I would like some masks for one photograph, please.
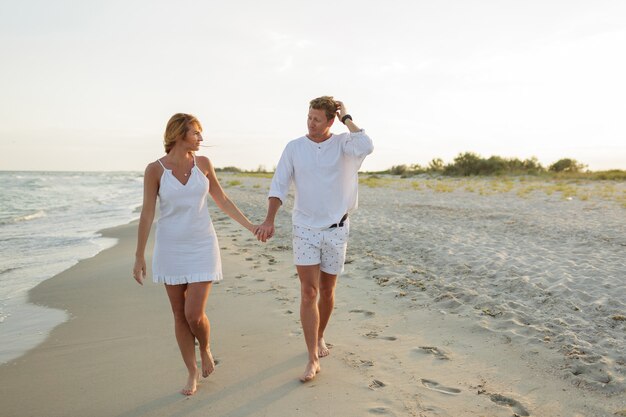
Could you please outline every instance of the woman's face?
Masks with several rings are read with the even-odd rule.
[[[198,126],[194,123],[190,123],[189,128],[183,140],[183,142],[187,144],[191,149],[195,151],[199,150],[200,144],[203,140],[202,136],[201,131]]]

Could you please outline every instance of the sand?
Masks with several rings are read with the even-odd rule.
[[[345,272],[338,285],[336,306],[327,335],[332,354],[322,360],[322,371],[313,382],[302,384],[298,379],[307,360],[298,314],[299,286],[291,260],[289,205],[279,213],[277,237],[264,246],[221,213],[211,209],[224,259],[225,281],[215,285],[206,308],[212,325],[212,350],[217,363],[216,372],[200,383],[197,394],[187,398],[178,393],[186,374],[173,334],[173,321],[163,287],[149,282],[141,288],[131,277],[136,231],[135,223],[103,232],[119,240],[117,245],[37,286],[30,294],[31,302],[67,311],[70,320],[54,329],[45,342],[18,359],[0,367],[1,416],[512,416],[601,416],[626,415],[623,365],[619,354],[625,322],[611,318],[625,313],[611,294],[621,295],[624,287],[614,283],[602,300],[596,285],[578,287],[563,282],[596,273],[598,279],[620,273],[625,209],[618,201],[603,197],[573,200],[535,190],[525,195],[514,188],[485,195],[450,181],[440,185],[457,188],[446,192],[425,180],[416,186],[412,181],[361,185],[361,206],[351,219],[351,244]],[[222,176],[230,196],[257,221],[262,218],[268,179]],[[553,317],[566,311],[531,292],[533,288],[564,298],[584,311],[583,291],[600,314],[587,316],[606,325],[591,331],[575,328],[575,317]],[[579,234],[587,236],[587,252],[580,247]],[[604,257],[606,266],[597,265],[594,257]],[[557,236],[569,231],[556,248]],[[563,345],[578,351],[563,351]],[[612,380],[601,384],[607,374]]]

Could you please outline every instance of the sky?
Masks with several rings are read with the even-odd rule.
[[[536,157],[546,166],[564,157],[574,158],[594,170],[626,168],[626,1],[620,0],[440,0],[343,0],[327,1],[269,0],[189,1],[135,0],[79,1],[57,0],[0,0],[0,170],[143,170],[147,164],[163,155],[162,137],[168,118],[176,112],[192,113],[203,123],[205,146],[198,153],[210,157],[216,167],[235,166],[245,169],[274,168],[286,143],[305,134],[309,99],[328,94],[343,101],[358,126],[365,129],[374,142],[375,150],[362,165],[362,170],[383,170],[399,164],[427,164],[436,157],[450,163],[461,152],[522,158]],[[337,121],[331,130],[339,134],[347,129]]]

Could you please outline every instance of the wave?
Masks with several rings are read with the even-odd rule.
[[[33,220],[41,218],[46,217],[46,212],[43,210],[38,210],[36,212],[21,216],[16,217],[11,219],[0,220],[0,225],[4,225],[9,224],[21,222]]]
[[[2,275],[9,272],[19,269],[19,267],[10,267],[3,270],[0,270],[0,275]]]

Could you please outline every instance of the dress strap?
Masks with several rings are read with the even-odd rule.
[[[194,168],[196,165],[196,158],[195,154],[192,155],[193,157]]]
[[[162,163],[160,159],[157,159],[157,163],[158,161],[159,163],[165,171],[166,168],[165,167]]]

